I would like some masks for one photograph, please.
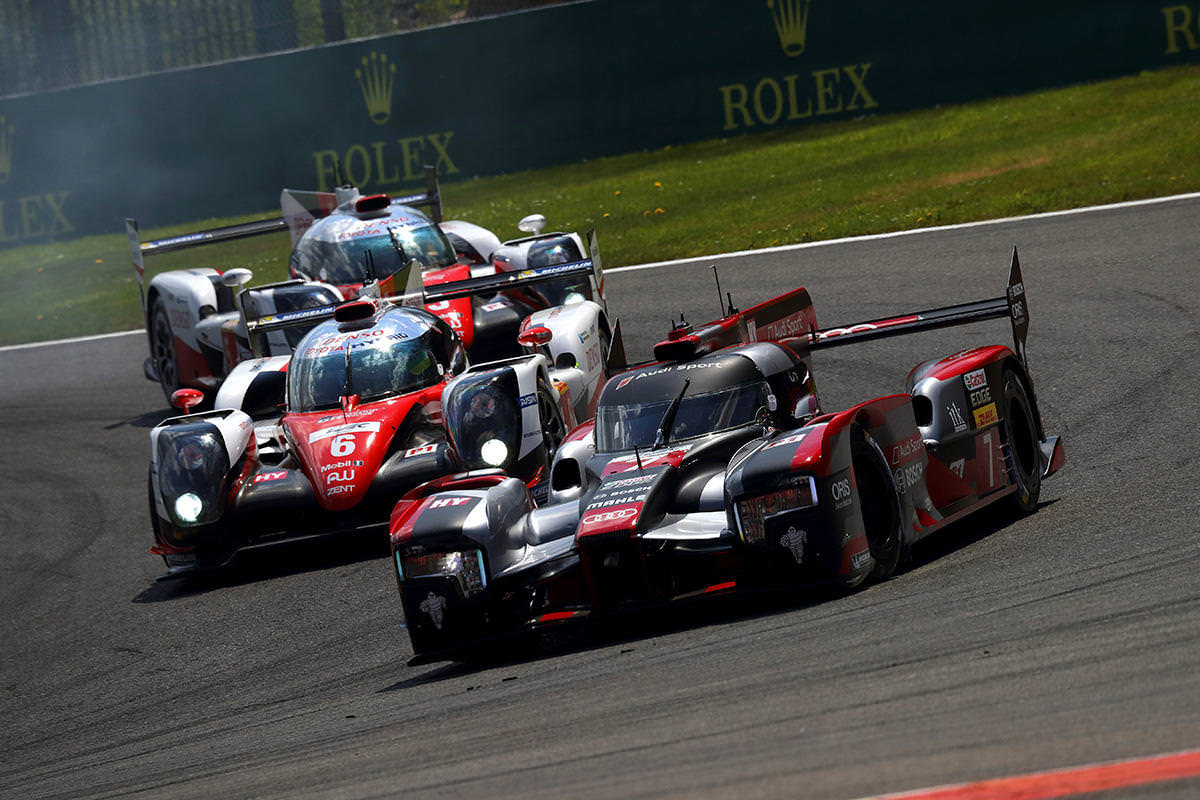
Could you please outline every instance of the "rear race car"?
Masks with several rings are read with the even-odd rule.
[[[379,300],[358,300],[339,306],[333,318],[319,323],[302,339],[291,357],[268,357],[242,363],[222,388],[217,410],[171,418],[152,429],[149,492],[155,542],[152,552],[162,556],[171,577],[224,566],[243,548],[298,537],[383,529],[396,499],[414,486],[440,476],[473,469],[504,470],[517,477],[528,495],[546,497],[549,463],[573,416],[555,384],[547,357],[537,353],[471,366],[458,336],[443,319],[421,308],[398,306]],[[186,410],[202,400],[199,391],[183,389],[173,399]]]
[[[574,430],[559,448],[552,465],[549,504],[536,509],[503,481],[421,488],[397,505],[392,518],[391,539],[400,593],[416,659],[450,656],[491,637],[639,607],[756,588],[828,583],[849,587],[891,575],[913,544],[954,521],[1000,501],[1026,512],[1036,509],[1041,483],[1065,461],[1060,439],[1045,434],[1025,356],[1028,308],[1015,250],[1006,297],[820,330],[807,291],[800,289],[697,328],[682,324],[654,349],[658,362],[612,377],[601,394],[594,421]],[[916,365],[902,394],[877,397],[831,413],[822,407],[811,363],[812,352],[878,338],[999,317],[1009,317],[1015,344],[972,348]],[[479,577],[464,577],[468,562]]]
[[[250,270],[189,269],[164,272],[155,276],[141,295],[151,355],[145,361],[146,377],[159,382],[168,398],[180,387],[196,388],[210,399],[239,362],[265,353],[251,346],[248,322],[323,307],[329,314],[338,301],[367,291],[374,296],[404,298],[424,304],[457,332],[473,361],[486,361],[521,354],[517,336],[532,313],[580,301],[592,307],[603,335],[613,338],[618,334],[609,324],[603,293],[603,278],[594,239],[586,244],[578,234],[540,233],[540,223],[521,222],[536,235],[502,244],[493,233],[464,221],[442,221],[440,193],[433,170],[428,170],[426,191],[405,197],[363,196],[353,187],[341,187],[334,193],[284,190],[281,196],[282,217],[141,243],[136,221],[126,220],[133,261],[142,292],[144,258],[185,248],[287,230],[293,239],[288,281],[256,289],[258,300],[246,309],[238,289],[251,280]],[[265,352],[284,356],[306,328],[293,328],[287,340],[277,338]],[[562,268],[561,274],[548,278],[546,272]],[[561,350],[563,341],[549,347]]]

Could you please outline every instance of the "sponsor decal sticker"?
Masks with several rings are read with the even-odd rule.
[[[599,511],[584,516],[581,521],[581,524],[588,525],[592,525],[601,523],[621,520],[636,516],[639,511],[635,508],[628,507],[606,511]]]
[[[408,458],[435,452],[437,449],[437,443],[428,444],[406,450],[403,457]]]
[[[779,540],[780,545],[789,550],[795,561],[799,565],[803,563],[807,534],[805,530],[789,526],[786,532]]]
[[[985,371],[983,368],[964,373],[963,377],[964,383],[968,391],[974,391],[987,386]]]
[[[856,570],[865,566],[870,561],[870,554],[869,549],[865,549],[855,554],[851,558],[851,567]]]
[[[762,449],[765,450],[788,445],[797,445],[807,437],[809,431],[802,431],[800,432],[792,433],[765,445]]]
[[[253,479],[253,483],[259,483],[269,481],[273,481],[282,479],[286,477],[286,471],[270,471],[256,474]]]
[[[911,459],[919,454],[922,448],[922,442],[919,434],[913,434],[891,447],[891,464],[895,466]]]
[[[365,462],[362,460],[346,460],[338,462],[324,465],[320,468],[322,473],[327,472],[331,470],[358,467],[364,466]]]
[[[340,482],[350,482],[354,480],[357,471],[353,469],[346,469],[348,470],[332,471],[326,475],[326,483],[329,484]]]
[[[488,312],[493,312],[509,306],[506,302],[497,301],[481,306],[481,311]]]
[[[353,491],[353,487],[348,485],[336,485],[327,488],[326,493],[328,495],[334,495],[338,494],[349,493]]]
[[[898,467],[893,470],[893,476],[899,491],[903,494],[907,493],[909,489],[920,481],[923,475],[924,469],[924,465],[919,461],[915,461]]]
[[[973,410],[973,414],[976,428],[981,428],[998,422],[998,416],[996,407],[994,403],[989,403],[983,407]]]
[[[519,398],[519,406],[523,409],[532,406],[536,404],[536,396],[533,392],[529,394],[523,395]]]
[[[947,414],[956,433],[961,432],[966,430],[968,426],[957,403],[952,401],[946,406]]]
[[[631,382],[675,371],[682,372],[693,370],[713,368],[722,368],[725,364],[718,362],[697,362],[673,365],[649,370],[622,378],[618,383],[616,388],[620,390]]]
[[[310,433],[308,441],[312,443],[327,438],[344,434],[356,434],[366,432],[378,432],[380,429],[380,421],[364,421],[326,428]]]
[[[964,477],[965,467],[965,458],[959,458],[949,464],[949,469],[961,479]]]
[[[436,629],[441,630],[444,623],[444,615],[447,604],[446,599],[442,596],[430,591],[427,596],[419,605],[420,610],[429,615]]]
[[[852,490],[850,478],[846,477],[833,482],[830,486],[831,498],[833,501],[835,510],[841,509],[851,504],[852,500]]]
[[[449,497],[437,497],[432,499],[429,503],[428,508],[458,507],[478,498],[467,496],[451,496]]]

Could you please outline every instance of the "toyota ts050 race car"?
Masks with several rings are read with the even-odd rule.
[[[186,415],[167,419],[151,431],[149,493],[155,543],[151,551],[164,558],[170,576],[221,567],[245,546],[285,538],[383,527],[397,497],[421,482],[472,468],[506,470],[534,497],[547,497],[549,460],[568,428],[589,411],[608,372],[598,306],[579,297],[546,312],[520,335],[524,355],[471,366],[461,340],[446,320],[425,310],[370,297],[344,303],[300,340],[292,356],[266,356],[241,362],[221,386],[213,412],[185,413],[204,398],[199,389],[179,389],[172,398]],[[283,314],[251,324],[250,340],[308,323],[315,310]]]
[[[416,661],[454,654],[501,633],[527,630],[649,603],[660,603],[754,587],[830,582],[849,587],[893,573],[911,544],[972,512],[1004,499],[1026,513],[1036,509],[1041,482],[1065,462],[1060,438],[1045,435],[1024,353],[1029,311],[1014,249],[1007,296],[828,330],[819,330],[808,294],[802,288],[695,329],[683,324],[654,349],[659,362],[612,376],[602,392],[594,420],[571,432],[554,456],[548,504],[537,508],[520,480],[493,473],[450,477],[414,489],[395,506],[390,530],[395,572]],[[904,393],[876,398],[834,413],[822,409],[811,369],[812,351],[1004,315],[1011,319],[1015,347],[978,347],[920,363],[911,370]]]
[[[210,398],[237,363],[258,354],[286,355],[307,328],[299,326],[263,339],[261,353],[252,348],[247,321],[321,308],[330,314],[337,301],[357,295],[368,284],[380,297],[423,291],[426,307],[447,322],[458,334],[472,360],[481,361],[518,355],[517,332],[533,312],[559,306],[576,294],[600,305],[604,336],[610,336],[603,293],[603,278],[594,239],[586,245],[577,233],[541,233],[546,220],[540,215],[527,216],[518,227],[534,235],[502,244],[494,234],[469,222],[442,221],[440,191],[430,168],[425,192],[405,197],[363,196],[353,187],[343,187],[332,193],[284,190],[281,196],[282,217],[141,243],[136,220],[126,220],[133,261],[138,278],[150,350],[145,366],[146,377],[159,382],[168,398],[180,387],[197,388]],[[180,249],[285,230],[290,230],[293,248],[289,264],[290,280],[237,293],[252,277],[250,270],[186,269],[158,273],[143,292],[144,257]],[[586,270],[564,270],[559,281],[542,279],[549,269],[590,261],[594,278],[589,282]],[[497,285],[479,278],[535,277],[527,284],[506,280]],[[321,318],[315,314],[307,316],[309,328]],[[474,292],[455,291],[469,285]],[[429,217],[417,208],[429,208]]]

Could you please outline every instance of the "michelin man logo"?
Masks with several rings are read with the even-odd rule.
[[[442,630],[444,619],[444,613],[447,603],[445,598],[430,591],[426,599],[422,601],[419,607],[421,611],[427,613],[430,617],[434,625],[438,630]]]
[[[807,534],[804,529],[799,529],[789,526],[786,533],[779,540],[779,544],[789,550],[798,565],[803,563],[803,559],[805,548]]]

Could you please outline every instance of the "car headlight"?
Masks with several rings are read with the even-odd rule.
[[[480,449],[480,455],[484,462],[493,467],[499,467],[503,465],[508,458],[509,450],[508,446],[501,440],[493,438],[488,440],[483,443]]]
[[[481,592],[487,585],[487,574],[484,556],[482,550],[473,550],[423,555],[403,555],[398,552],[395,557],[398,574],[401,581],[412,580],[427,577],[448,577],[456,580],[464,597]]]
[[[199,518],[203,509],[203,503],[200,497],[196,494],[192,492],[187,492],[176,498],[174,505],[175,514],[180,521],[186,523],[195,523]]]
[[[496,467],[507,468],[516,456],[520,442],[522,413],[517,401],[518,394],[515,374],[510,368],[478,375],[468,375],[461,378],[447,391],[444,401],[447,433],[464,466],[468,469]]]
[[[224,496],[230,464],[223,440],[214,426],[209,423],[200,422],[172,426],[159,433],[157,441],[157,488],[175,525],[187,527],[209,524],[218,520],[224,511]]]
[[[815,483],[810,476],[792,479],[792,484],[776,491],[739,500],[736,504],[737,518],[744,540],[751,543],[764,541],[765,537],[767,522],[774,518],[792,511],[808,508],[815,505],[817,501]]]

